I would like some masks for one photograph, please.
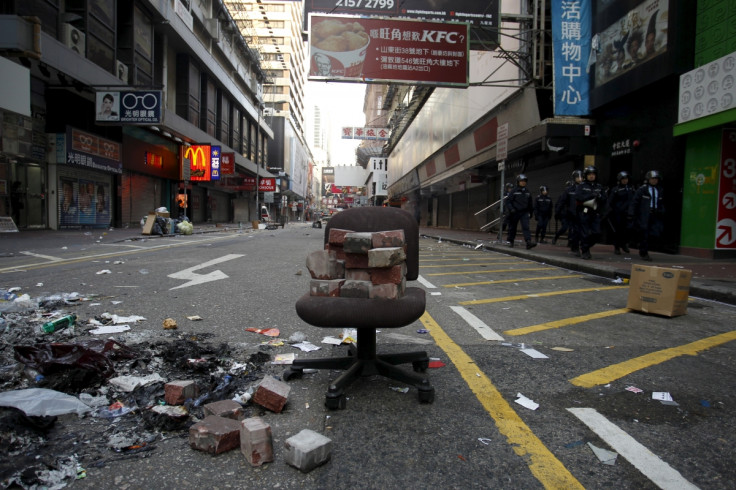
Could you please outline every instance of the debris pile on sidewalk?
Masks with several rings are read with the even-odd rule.
[[[128,330],[100,337],[94,331],[146,320],[138,316],[121,317],[106,313],[90,318],[79,318],[71,313],[75,306],[97,298],[70,293],[32,299],[12,292],[0,303],[0,488],[62,487],[75,479],[86,477],[87,469],[104,466],[115,460],[146,457],[165,439],[186,436],[194,425],[210,417],[225,417],[235,414],[236,419],[246,419],[267,409],[278,412],[283,408],[288,392],[269,374],[271,355],[264,351],[272,347],[255,344],[211,344],[207,340],[215,335],[187,333],[182,329]],[[223,401],[237,405],[238,410],[215,403]],[[45,332],[42,325],[53,324],[59,327]],[[262,406],[253,407],[257,397],[263,397]],[[51,322],[61,317],[68,317],[64,322]]]

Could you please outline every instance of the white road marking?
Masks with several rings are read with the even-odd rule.
[[[218,258],[188,269],[168,275],[168,277],[176,279],[188,280],[188,282],[170,289],[172,290],[191,286],[213,281],[224,279],[230,277],[221,271],[217,270],[207,274],[197,274],[195,271],[217,264],[235,259],[244,256],[240,254],[230,254],[225,256]]]
[[[481,320],[461,306],[451,306],[450,308],[458,314],[486,340],[503,341],[506,340]]]
[[[567,410],[577,417],[612,448],[626,459],[657,486],[664,489],[694,489],[698,488],[687,480],[676,470],[663,461],[648,449],[592,408],[568,408]]]
[[[419,275],[417,279],[418,283],[419,282],[425,287],[429,289],[433,289],[437,287],[436,286],[429,282],[420,275]]]
[[[57,257],[39,254],[33,253],[29,251],[22,251],[18,253],[25,255],[34,257],[41,258],[54,262],[65,260],[59,257]]]

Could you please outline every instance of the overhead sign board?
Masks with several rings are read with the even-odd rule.
[[[469,83],[468,68],[468,50],[469,24],[430,22],[312,14],[310,18],[310,59],[309,80],[386,83],[393,82],[442,86],[456,86],[467,87]]]
[[[183,155],[184,161],[189,160],[190,164],[190,176],[189,180],[194,181],[211,181],[211,145],[201,144],[203,145],[192,145],[186,148]]]
[[[310,14],[342,14],[390,18],[400,18],[429,21],[444,22],[462,22],[471,24],[472,34],[471,49],[486,50],[494,49],[499,45],[500,11],[500,0],[434,0],[430,2],[426,0],[304,0],[304,18],[306,23]]]
[[[100,91],[96,93],[96,122],[108,122],[134,124],[161,124],[162,91],[158,90],[150,90],[148,91]]]

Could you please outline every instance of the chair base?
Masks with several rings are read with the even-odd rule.
[[[346,405],[345,389],[360,377],[378,375],[406,383],[417,389],[419,401],[423,403],[432,403],[434,399],[434,389],[426,377],[406,371],[396,366],[402,364],[411,363],[414,371],[423,372],[428,368],[429,359],[425,351],[388,354],[375,354],[375,343],[369,342],[361,342],[361,337],[375,337],[375,329],[359,329],[357,348],[354,344],[349,346],[348,356],[344,357],[308,359],[295,360],[291,366],[283,373],[282,379],[286,381],[292,378],[301,376],[304,368],[344,370],[342,374],[330,384],[326,396],[325,405],[330,409],[344,409]]]

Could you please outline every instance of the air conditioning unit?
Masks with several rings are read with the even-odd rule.
[[[116,63],[117,68],[116,73],[118,78],[126,84],[129,84],[129,69],[127,65],[121,61],[118,60]]]
[[[62,32],[64,44],[69,48],[82,56],[85,56],[86,35],[82,31],[70,24],[64,24]]]

